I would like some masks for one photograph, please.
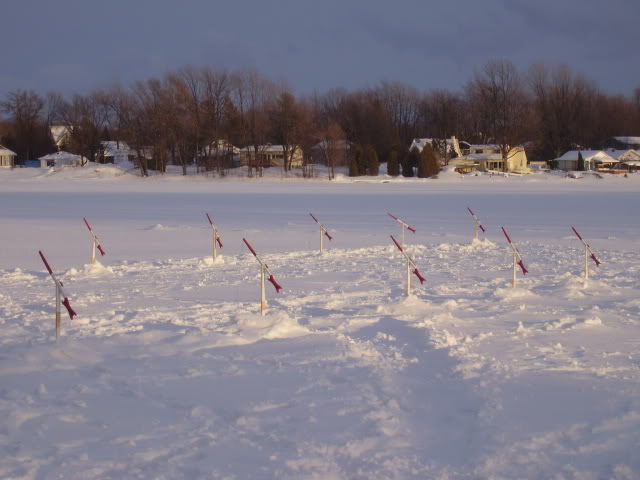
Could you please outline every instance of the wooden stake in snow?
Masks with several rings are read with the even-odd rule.
[[[406,260],[406,295],[409,296],[411,295],[411,273],[415,274],[419,280],[422,285],[426,280],[420,273],[412,258],[407,254],[402,246],[397,242],[395,238],[391,235],[390,237],[401,252],[404,256]]]
[[[416,234],[416,230],[410,225],[390,213],[388,213],[388,215],[399,223],[400,223],[401,239],[400,245],[403,247],[405,246],[405,242],[404,233],[405,229],[410,231]]]
[[[325,228],[311,212],[310,215],[317,224],[319,225],[320,229],[320,253],[323,253],[324,250],[323,245],[323,239],[325,235],[331,242],[333,236],[329,235],[329,234]]]
[[[265,279],[269,281],[275,288],[278,294],[282,288],[276,281],[274,276],[271,273],[266,263],[263,262],[249,243],[244,237],[243,240],[246,245],[259,263],[261,271],[261,283],[260,287],[261,293],[261,305],[260,309],[262,315],[265,315],[267,304],[266,298],[265,283]]]
[[[78,314],[71,308],[70,302],[67,296],[64,292],[62,282],[57,279],[43,253],[39,251],[40,256],[44,263],[50,275],[54,281],[56,289],[56,307],[55,318],[56,340],[57,342],[59,340],[61,327],[61,305],[64,305],[71,319]]]
[[[589,279],[589,258],[591,258],[595,263],[598,268],[602,262],[600,261],[590,247],[583,238],[577,231],[573,226],[572,229],[576,235],[584,245],[584,279],[587,280]]]
[[[473,217],[475,221],[474,228],[474,240],[479,240],[479,233],[480,229],[483,233],[485,233],[485,229],[484,228],[481,224],[479,219],[472,210],[468,207],[468,210]]]
[[[91,260],[91,264],[96,264],[96,247],[100,252],[102,257],[106,254],[99,242],[98,238],[96,234],[88,222],[86,218],[83,219],[90,233],[92,240]]]
[[[524,266],[523,260],[517,247],[512,241],[510,237],[504,227],[501,228],[510,245],[513,253],[512,281],[512,287],[515,288],[517,283],[517,276],[516,278],[517,270],[518,265],[521,269],[524,276],[528,273],[528,269]]]
[[[221,249],[223,246],[221,239],[213,222],[208,213],[205,213],[212,229],[212,257],[215,262],[218,255],[218,244]]]

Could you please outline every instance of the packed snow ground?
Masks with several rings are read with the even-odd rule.
[[[4,239],[0,267],[0,478],[139,478],[322,479],[527,478],[634,479],[640,477],[640,257],[639,176],[571,179],[550,175],[505,178],[444,176],[437,180],[334,182],[269,178],[257,180],[164,177],[141,179],[108,167],[54,171],[34,169],[0,172],[0,221]],[[428,282],[404,297],[404,261],[388,237],[400,231],[386,211],[412,222],[418,233],[406,235],[409,250]],[[67,288],[79,317],[63,320],[63,338],[55,345],[53,325],[53,284],[36,253],[42,249]],[[259,315],[259,268],[241,240],[245,236],[268,263],[285,292],[277,294],[268,283],[269,313]],[[518,243],[530,273],[510,289],[510,253],[499,229],[503,224]],[[604,263],[587,283],[582,280],[582,247],[569,228],[572,224],[585,236]],[[91,243],[81,217],[88,217],[107,252],[100,265],[87,265]],[[204,212],[213,216],[223,240],[222,258],[212,263],[210,230]],[[313,212],[335,237],[322,256],[317,251],[318,231],[308,212]],[[473,225],[465,207],[473,207],[487,229],[487,240],[470,243]]]

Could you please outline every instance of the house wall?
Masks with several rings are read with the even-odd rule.
[[[14,165],[14,156],[12,155],[0,155],[0,167],[7,168],[12,168]]]

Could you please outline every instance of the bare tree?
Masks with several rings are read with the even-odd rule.
[[[9,93],[4,101],[0,102],[0,110],[8,114],[13,122],[13,129],[12,142],[7,142],[18,153],[18,160],[24,161],[30,159],[35,155],[48,154],[51,148],[50,135],[45,116],[47,103],[40,95],[33,91],[17,90]]]
[[[478,108],[486,114],[488,128],[493,141],[498,147],[502,155],[503,171],[508,171],[508,161],[509,155],[513,148],[525,141],[527,137],[528,113],[527,109],[529,101],[522,78],[513,63],[507,60],[492,60],[485,65],[481,72],[475,74],[473,79],[466,85],[468,99],[479,107]]]

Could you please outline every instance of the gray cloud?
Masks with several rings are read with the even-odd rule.
[[[219,66],[225,68],[254,68],[278,80],[286,80],[300,92],[340,87],[355,88],[386,80],[398,80],[424,88],[460,88],[478,67],[491,58],[508,58],[523,68],[536,61],[567,64],[593,78],[606,91],[629,94],[640,82],[640,65],[637,59],[637,37],[640,2],[634,0],[593,1],[589,0],[538,1],[516,0],[455,0],[446,2],[362,0],[347,1],[241,0],[226,3],[203,0],[111,0],[107,2],[84,0],[3,0],[2,7],[3,28],[0,33],[4,53],[0,73],[0,95],[17,88],[54,89],[67,94],[86,91],[116,80],[126,83],[158,75],[187,64]]]

